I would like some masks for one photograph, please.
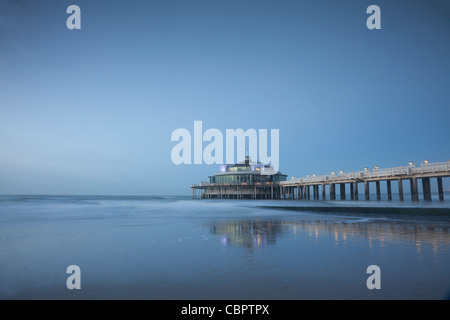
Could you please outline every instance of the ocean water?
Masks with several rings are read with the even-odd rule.
[[[408,214],[402,216],[389,214],[389,207],[450,208],[449,202],[420,203],[387,201],[205,200],[193,200],[188,197],[46,196],[0,196],[0,299],[281,299],[448,299],[450,295],[450,215],[429,216]],[[386,214],[365,214],[325,213],[283,210],[287,206],[377,207],[386,209]],[[66,283],[70,275],[66,272],[69,265],[77,265],[80,269],[80,289],[68,289]],[[376,264],[380,269],[380,289],[369,289],[366,283],[369,276],[367,267]]]

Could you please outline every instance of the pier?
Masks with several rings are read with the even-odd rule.
[[[403,186],[405,181],[409,182],[411,201],[419,201],[419,197],[426,201],[431,201],[431,182],[436,181],[439,201],[444,201],[444,195],[442,178],[450,176],[450,161],[430,163],[426,161],[417,166],[410,162],[408,166],[385,168],[376,167],[370,171],[367,167],[363,171],[345,172],[341,171],[319,176],[314,175],[301,178],[292,178],[286,181],[245,183],[220,183],[202,182],[196,185],[191,185],[194,199],[204,198],[209,199],[215,198],[226,199],[281,199],[314,200],[336,200],[336,190],[338,186],[340,200],[346,200],[346,196],[350,195],[350,200],[371,200],[370,186],[375,186],[376,200],[381,200],[381,184],[386,184],[387,199],[392,201],[392,183],[397,184],[399,202],[405,200]],[[365,189],[362,198],[359,191],[360,186]],[[419,180],[422,184],[419,189]]]

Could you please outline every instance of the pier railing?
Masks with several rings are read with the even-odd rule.
[[[333,173],[329,175],[321,175],[298,178],[293,178],[289,180],[276,183],[281,185],[327,183],[355,180],[359,180],[383,178],[392,178],[405,176],[409,175],[446,172],[450,172],[450,161],[447,162],[423,163],[419,166],[414,165],[394,167],[390,168],[374,168],[372,171],[367,169],[362,171],[344,172]],[[247,183],[211,183],[206,181],[202,181],[196,185],[194,184],[190,187],[213,186],[238,186],[247,185]],[[273,183],[253,183],[250,185],[273,185]]]
[[[200,188],[203,186],[211,187],[218,186],[218,187],[225,186],[270,186],[275,185],[278,183],[268,182],[250,182],[252,183],[238,182],[226,183],[222,182],[218,183],[202,182],[198,183],[200,184],[192,184],[190,188],[195,187]]]
[[[333,173],[330,175],[325,175],[313,176],[298,178],[293,178],[289,180],[280,182],[281,185],[299,184],[303,184],[326,183],[362,179],[391,178],[405,176],[403,175],[425,174],[429,173],[450,172],[450,161],[445,162],[425,163],[418,167],[413,164],[409,166],[404,166],[388,168],[375,168],[371,171],[367,169],[363,171],[359,171],[344,173],[345,172]]]

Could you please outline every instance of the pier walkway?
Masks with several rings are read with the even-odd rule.
[[[376,167],[370,171],[367,167],[364,171],[344,172],[333,172],[328,175],[315,175],[299,178],[292,177],[290,180],[263,184],[228,184],[201,182],[200,184],[190,186],[193,190],[193,198],[241,198],[264,199],[336,200],[336,185],[339,185],[339,195],[341,200],[345,200],[349,190],[350,200],[359,200],[359,183],[364,185],[364,200],[370,200],[370,184],[375,184],[377,200],[381,200],[381,182],[386,183],[387,200],[392,200],[392,182],[397,183],[399,201],[404,201],[403,183],[405,180],[409,181],[411,198],[412,201],[419,201],[419,191],[418,180],[421,180],[423,201],[431,201],[431,179],[436,179],[439,200],[444,201],[442,178],[450,176],[450,161],[444,162],[429,163],[426,161],[418,166],[412,163],[407,166],[384,168]],[[200,196],[197,195],[200,190]]]

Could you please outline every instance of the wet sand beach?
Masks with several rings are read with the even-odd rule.
[[[387,208],[380,203],[371,208],[349,207],[350,202],[340,205],[308,202],[308,205],[281,201],[221,200],[193,200],[181,197],[151,198],[141,197],[70,197],[43,196],[27,198],[2,197],[0,203],[0,299],[7,299],[219,299],[447,299],[450,291],[450,223],[445,203],[439,208]],[[66,285],[68,265],[78,265],[81,270],[81,290],[69,290]],[[368,290],[366,268],[371,265],[379,265],[381,272],[381,289]]]

